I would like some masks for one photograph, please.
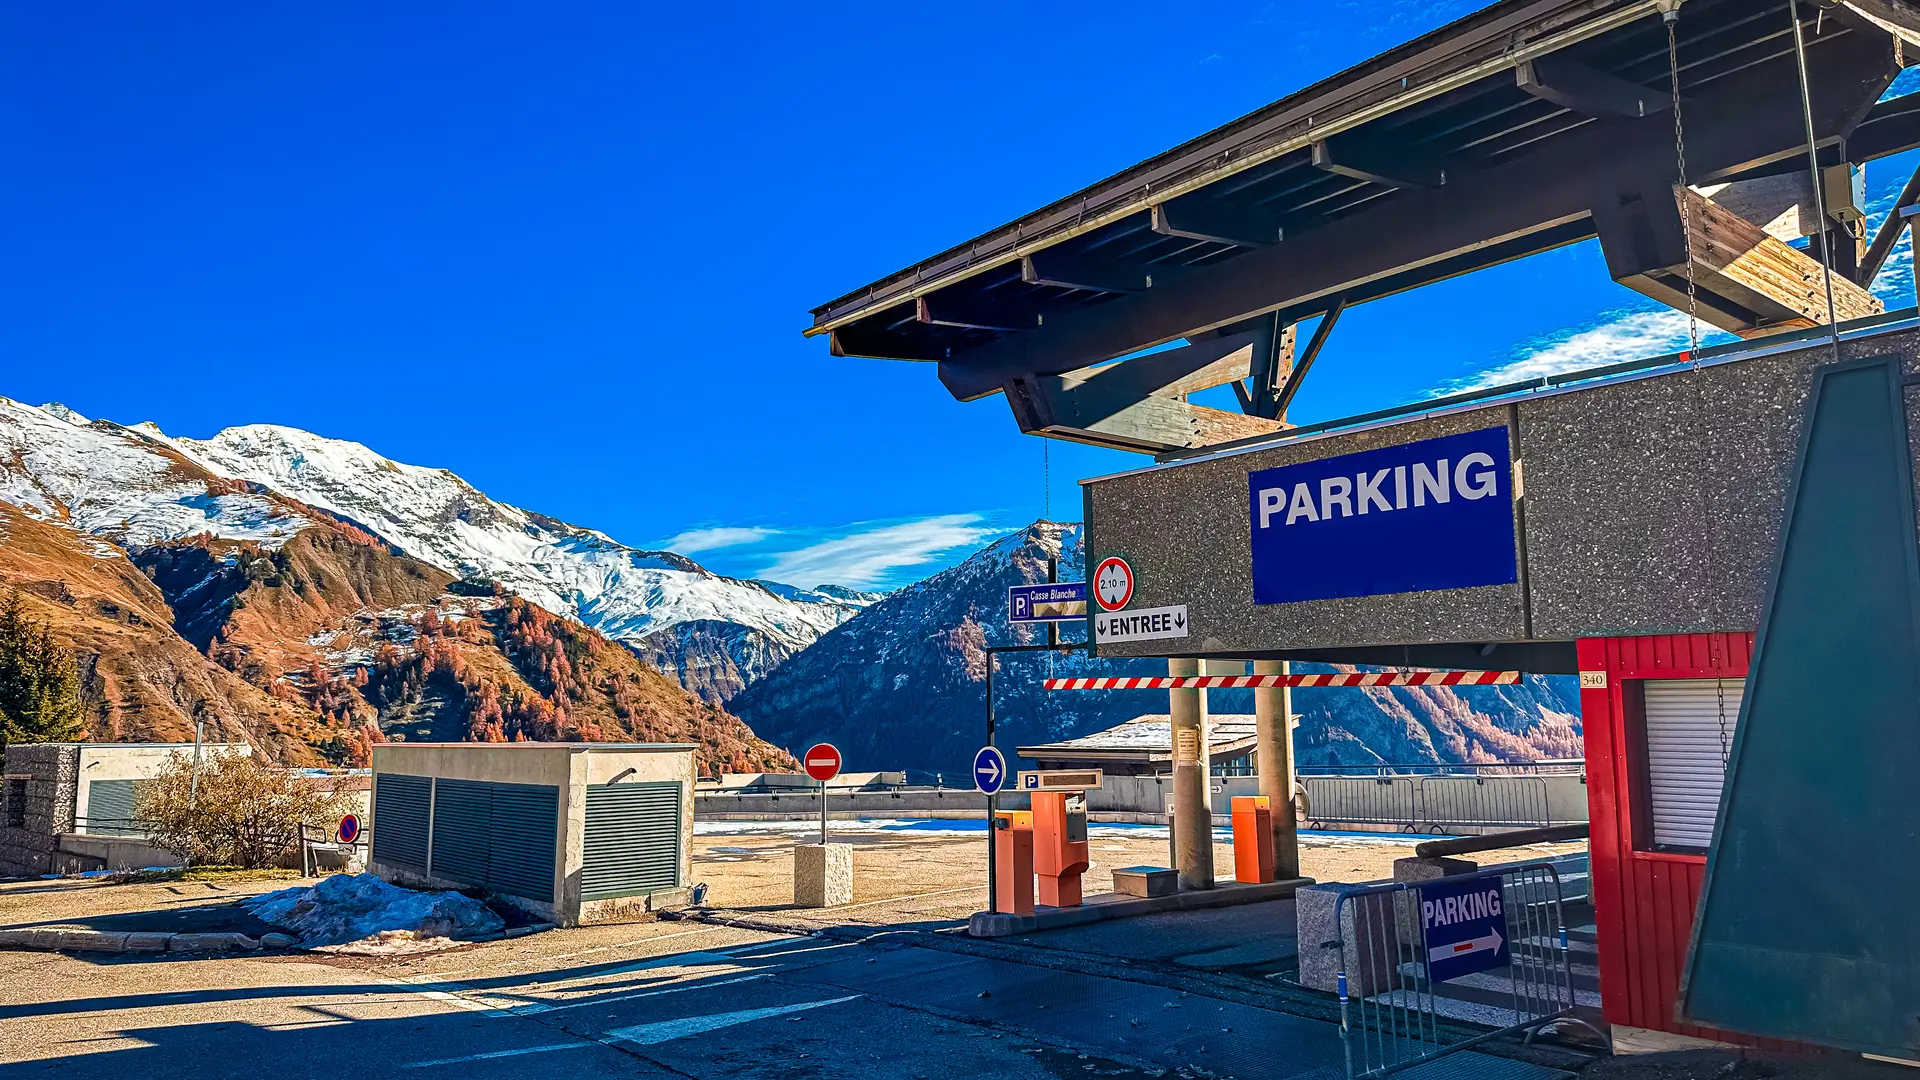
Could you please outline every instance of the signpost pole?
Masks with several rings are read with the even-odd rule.
[[[988,795],[986,813],[988,892],[988,913],[997,913],[997,891],[996,842],[994,833],[997,793]],[[988,651],[986,669],[986,746],[994,746],[995,722],[993,688],[996,657],[992,651]]]
[[[827,810],[827,781],[822,780],[820,784],[820,800],[821,808],[820,841],[821,845],[826,845],[828,841],[827,824],[828,819]]]

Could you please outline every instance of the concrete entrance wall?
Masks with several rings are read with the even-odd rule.
[[[1312,650],[1469,643],[1562,642],[1599,634],[1751,631],[1756,626],[1814,367],[1834,359],[1828,345],[1800,343],[1706,364],[1539,394],[1356,430],[1338,432],[1083,482],[1089,566],[1112,554],[1127,558],[1135,573],[1134,609],[1185,603],[1193,630],[1187,638],[1100,645],[1100,656],[1241,656]],[[1517,584],[1260,605],[1253,604],[1250,563],[1249,472],[1452,434],[1506,426],[1523,493],[1515,502],[1520,579]],[[1843,345],[1845,357],[1900,354],[1911,371],[1920,333],[1911,327],[1859,336]],[[1512,667],[1496,652],[1478,664],[1451,662],[1444,666]],[[1406,663],[1384,654],[1377,663]]]

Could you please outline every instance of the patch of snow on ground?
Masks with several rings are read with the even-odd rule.
[[[369,874],[329,876],[311,887],[296,887],[264,894],[242,902],[255,916],[296,936],[304,949],[365,944],[379,951],[390,951],[397,942],[415,943],[436,939],[469,939],[503,931],[504,920],[481,902],[456,892],[418,891],[397,887]]]

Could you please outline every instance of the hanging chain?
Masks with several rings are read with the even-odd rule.
[[[1718,714],[1723,773],[1728,769],[1730,761],[1730,733],[1726,707],[1725,678],[1720,676],[1716,681],[1718,700]]]
[[[1687,356],[1695,371],[1699,368],[1699,327],[1694,264],[1692,194],[1688,183],[1676,32],[1678,8],[1676,4],[1662,13],[1667,37],[1671,87],[1671,105],[1673,116],[1678,179],[1678,191],[1683,217],[1684,250],[1686,259],[1686,286],[1689,346]]]

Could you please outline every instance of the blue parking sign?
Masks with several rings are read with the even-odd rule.
[[[1443,982],[1468,974],[1506,967],[1512,963],[1500,876],[1496,875],[1463,879],[1441,879],[1418,887],[1424,948],[1427,950],[1431,980]]]

